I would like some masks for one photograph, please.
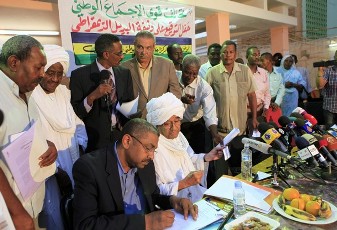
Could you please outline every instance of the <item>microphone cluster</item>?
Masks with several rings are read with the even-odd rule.
[[[262,138],[257,139],[251,138],[243,138],[242,143],[249,143],[250,147],[262,153],[276,155],[287,160],[292,164],[296,164],[300,161],[311,168],[319,167],[324,170],[329,168],[329,164],[337,167],[337,126],[335,125],[326,130],[322,129],[315,117],[307,113],[303,108],[297,107],[289,117],[285,116],[281,116],[278,120],[280,127],[274,122],[262,122],[257,126]],[[292,157],[290,153],[294,147],[297,151],[299,157]],[[337,180],[336,176],[333,180]]]

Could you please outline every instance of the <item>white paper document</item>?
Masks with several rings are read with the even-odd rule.
[[[228,135],[224,137],[223,141],[223,145],[227,146],[223,149],[223,152],[225,161],[229,159],[231,157],[227,144],[228,146],[229,142],[233,140],[240,132],[241,131],[237,128],[234,128]],[[216,145],[219,146],[220,146],[220,144]]]
[[[271,207],[264,199],[271,193],[269,192],[264,190],[242,182],[242,186],[245,192],[245,200],[247,205],[251,208],[258,211],[265,213],[269,213],[271,211]],[[216,181],[207,191],[206,189],[205,195],[207,195],[220,198],[221,199],[229,200],[233,200],[233,195],[234,185],[236,180],[231,178],[223,177],[222,177]]]
[[[14,230],[15,228],[8,210],[5,202],[1,193],[0,191],[0,229],[3,230]]]
[[[22,196],[25,201],[33,195],[39,187],[44,180],[55,173],[56,169],[56,163],[46,167],[41,168],[39,165],[40,160],[38,158],[49,148],[44,135],[43,137],[43,132],[40,131],[40,126],[34,123],[30,129],[24,132],[20,135],[12,142],[5,148],[2,151],[10,170],[19,189]]]
[[[139,94],[135,99],[129,102],[123,102],[121,106],[118,101],[116,108],[118,111],[122,113],[125,117],[129,118],[129,116],[136,113],[137,112],[138,104]]]
[[[219,208],[214,204],[208,202],[203,199],[195,203],[196,204],[198,205],[198,216],[197,220],[193,220],[193,219],[190,215],[187,220],[185,220],[183,215],[172,210],[175,214],[175,219],[173,225],[169,228],[166,229],[173,230],[182,230],[180,229],[189,230],[195,230],[200,229],[210,224],[211,224],[227,215],[227,213]]]

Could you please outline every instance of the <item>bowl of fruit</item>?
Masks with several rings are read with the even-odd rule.
[[[329,224],[335,222],[337,219],[337,209],[334,205],[329,202],[324,200],[319,196],[307,194],[301,194],[297,189],[293,188],[288,188],[283,191],[281,195],[276,198],[273,202],[273,206],[276,211],[281,215],[287,218],[300,222],[310,224]]]

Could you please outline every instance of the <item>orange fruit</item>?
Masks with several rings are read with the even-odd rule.
[[[320,209],[320,204],[318,202],[314,201],[309,201],[306,203],[305,210],[306,211],[311,214],[315,216],[318,216],[318,213]]]
[[[305,194],[300,194],[300,198],[304,200],[305,202],[306,203],[311,200],[311,195]]]
[[[299,198],[296,198],[292,200],[290,204],[290,206],[294,207],[298,209],[303,210],[305,209],[305,205],[306,203],[303,199]]]
[[[285,199],[290,201],[296,198],[299,198],[300,196],[300,194],[298,190],[294,188],[286,188],[285,190],[284,188],[283,195]]]

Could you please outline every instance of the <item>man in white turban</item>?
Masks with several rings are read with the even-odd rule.
[[[69,56],[63,47],[55,45],[44,45],[44,50],[46,55],[47,63],[45,67],[45,74],[39,85],[33,91],[32,96],[37,105],[40,118],[46,133],[50,139],[54,142],[58,152],[57,164],[60,171],[65,171],[70,178],[73,187],[72,167],[75,161],[79,158],[80,148],[85,150],[87,143],[87,136],[83,122],[77,117],[70,103],[70,92],[64,85],[60,85],[62,79],[68,71],[69,63]],[[46,181],[46,195],[43,209],[43,213],[46,217],[47,221],[47,229],[64,229],[59,206],[61,197],[60,190],[54,175]]]
[[[146,106],[148,112],[146,117],[148,121],[157,127],[160,133],[159,141],[154,160],[157,183],[160,189],[161,194],[168,195],[176,195],[179,197],[189,198],[193,202],[197,201],[201,199],[205,190],[206,184],[206,177],[208,166],[208,162],[221,158],[223,153],[223,147],[216,147],[206,154],[195,154],[184,135],[180,131],[181,120],[185,109],[181,101],[171,93],[166,93],[159,97],[151,99]]]

